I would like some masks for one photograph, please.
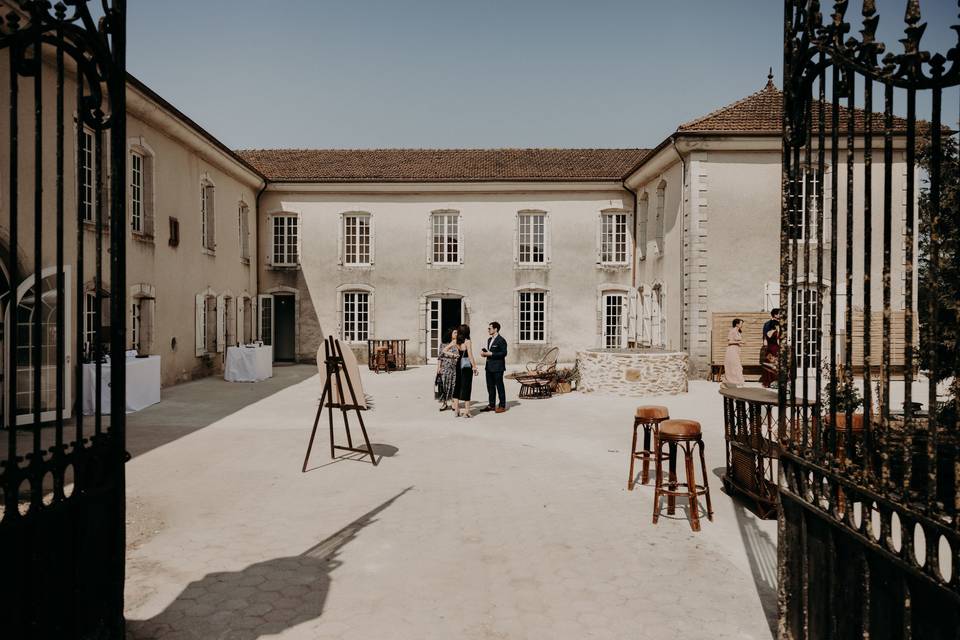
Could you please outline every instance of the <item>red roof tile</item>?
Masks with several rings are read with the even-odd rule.
[[[256,149],[237,151],[238,155],[273,181],[308,182],[473,182],[496,181],[595,181],[620,180],[650,152],[646,149],[380,149],[368,150],[310,149]]]
[[[683,133],[729,132],[734,133],[764,133],[779,134],[782,128],[783,94],[774,84],[771,78],[763,89],[749,96],[694,120],[680,125],[676,131]],[[866,122],[866,112],[861,109],[854,109],[855,132],[863,132]],[[872,124],[874,132],[879,135],[884,132],[884,117],[882,113],[872,113]],[[839,109],[840,129],[845,132],[848,120],[848,109],[841,105]],[[905,131],[907,123],[905,119],[895,116],[893,121],[895,131]],[[827,128],[829,132],[832,119],[832,105],[829,101],[825,106]],[[815,104],[812,111],[814,131],[818,130],[819,114]],[[918,131],[924,130],[927,123],[917,122]]]

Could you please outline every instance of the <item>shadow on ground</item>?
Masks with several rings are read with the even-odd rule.
[[[283,557],[253,564],[239,571],[210,573],[200,580],[190,583],[164,611],[149,620],[127,620],[127,640],[195,639],[228,638],[232,640],[254,640],[276,634],[322,615],[332,581],[331,572],[343,564],[338,558],[339,551],[355,538],[362,529],[377,521],[374,517],[414,487],[409,487],[298,556]]]
[[[199,430],[316,374],[316,367],[312,365],[291,365],[287,366],[275,366],[273,378],[254,383],[230,383],[217,376],[210,377],[180,384],[164,389],[160,403],[127,416],[127,450],[136,457]],[[319,387],[316,392],[319,398]]]
[[[744,546],[756,588],[762,607],[773,637],[777,635],[778,618],[777,587],[777,546],[775,541],[757,525],[757,517],[741,504],[735,504],[734,508],[738,527]]]

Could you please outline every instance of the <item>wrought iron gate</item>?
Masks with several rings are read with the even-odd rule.
[[[811,325],[784,331],[790,343],[812,331],[818,339],[781,350],[780,407],[779,635],[783,638],[960,638],[960,471],[957,384],[938,390],[937,382],[958,372],[957,349],[957,268],[957,209],[956,114],[942,115],[943,96],[960,84],[960,43],[943,56],[922,50],[924,27],[919,0],[907,0],[902,45],[888,48],[876,38],[879,16],[874,0],[863,0],[859,19],[847,15],[848,2],[784,1],[784,98],[781,245],[781,306],[789,309],[791,291],[815,289],[814,314],[788,314],[789,320]],[[797,357],[821,362],[809,376],[794,366]],[[906,118],[893,116],[895,99],[904,98]],[[929,118],[918,112],[918,96],[930,102]],[[904,3],[887,2],[898,18]]]
[[[123,636],[125,400],[124,367],[111,367],[108,381],[100,381],[105,351],[123,354],[125,333],[125,26],[125,1],[65,0],[61,2],[0,0],[0,77],[5,117],[0,120],[0,174],[6,179],[0,199],[2,358],[2,430],[0,440],[0,634],[5,638],[118,638]],[[84,391],[96,391],[96,412],[87,425],[82,412]],[[100,407],[103,384],[109,384],[110,407]],[[85,390],[84,359],[95,382]]]

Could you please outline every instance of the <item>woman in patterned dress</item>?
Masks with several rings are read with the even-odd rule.
[[[440,411],[451,409],[450,402],[453,398],[455,393],[456,371],[459,355],[456,342],[457,336],[457,329],[452,329],[450,342],[442,346],[438,354],[438,364],[437,373],[440,377],[439,394],[439,399],[441,403]]]

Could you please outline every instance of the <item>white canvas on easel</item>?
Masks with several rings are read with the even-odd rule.
[[[354,400],[350,394],[351,384],[356,398],[355,405],[367,410],[366,396],[363,389],[358,362],[353,351],[338,339],[334,339],[335,346],[342,355],[344,365],[340,375],[347,376],[344,380],[342,395],[338,387],[336,375],[331,378],[331,389],[332,397],[338,402],[349,404],[354,404]],[[318,350],[318,361],[321,353]]]

